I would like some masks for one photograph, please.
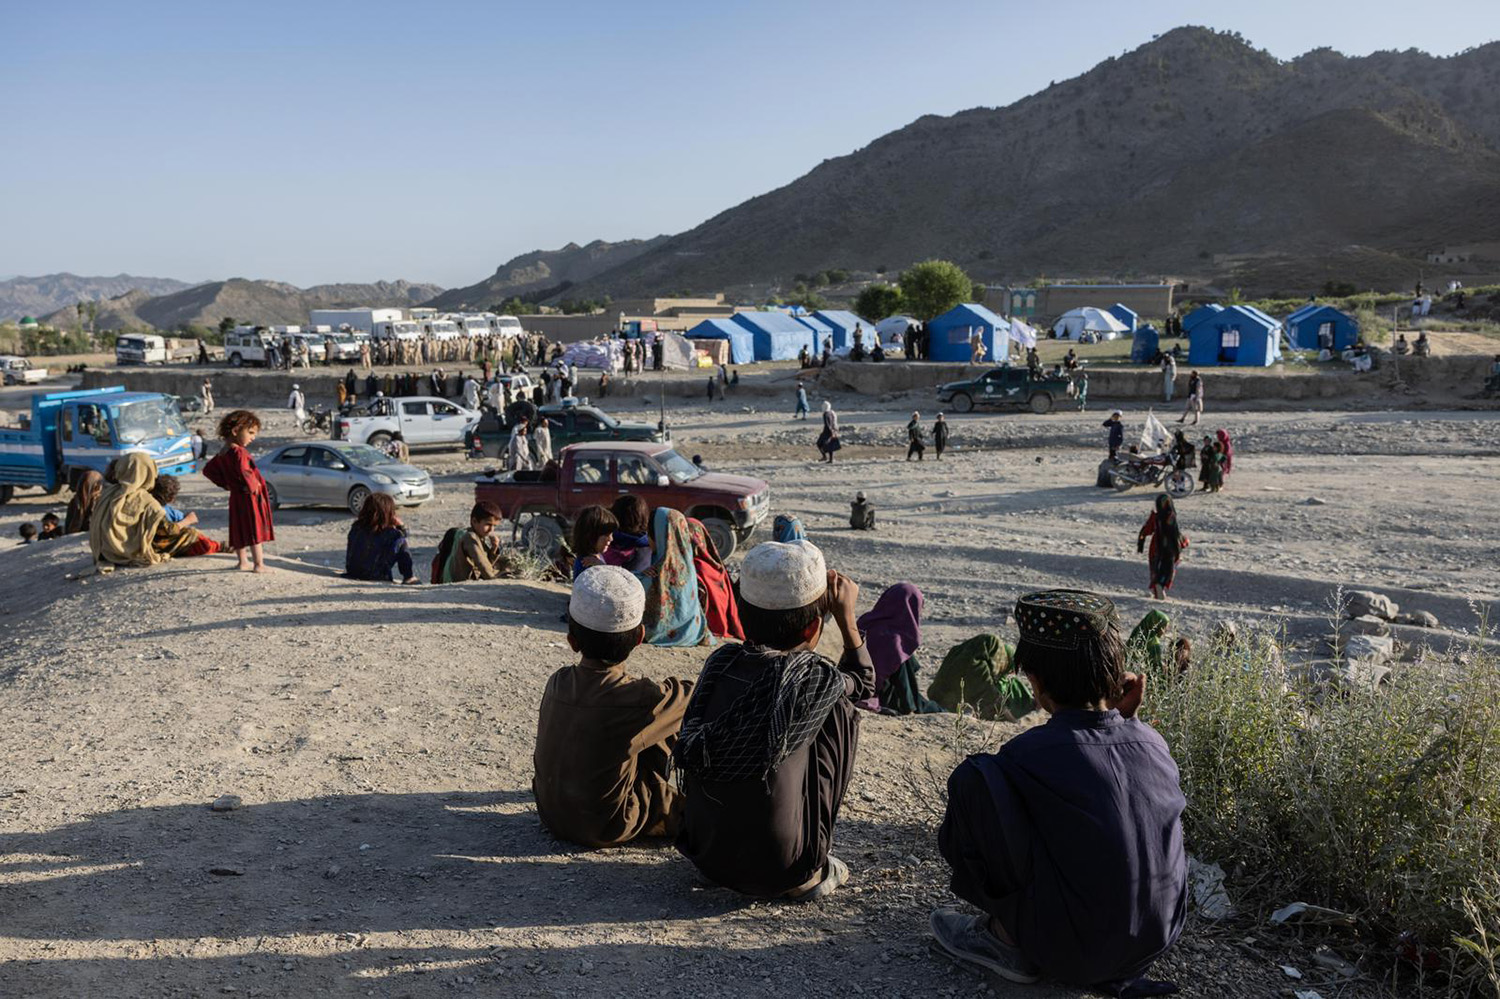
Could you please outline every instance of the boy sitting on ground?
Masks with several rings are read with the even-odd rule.
[[[1181,822],[1185,801],[1168,747],[1156,730],[1134,718],[1143,693],[1143,678],[1124,671],[1125,654],[1112,602],[1083,591],[1052,590],[1021,597],[1014,612],[1021,636],[1013,660],[1029,679],[1037,703],[1052,715],[1048,722],[1012,738],[995,753],[970,756],[949,778],[947,812],[939,833],[939,848],[951,867],[953,892],[984,911],[977,917],[940,907],[929,920],[938,944],[960,963],[1024,984],[1046,977],[1116,995],[1164,995],[1166,983],[1147,983],[1139,976],[1179,938],[1186,911],[1186,869]]]
[[[864,491],[858,491],[855,500],[851,502],[851,509],[850,524],[852,529],[859,530],[875,530],[875,509],[872,504],[868,503]]]
[[[51,512],[44,514],[41,520],[41,529],[37,540],[50,540],[63,537],[62,525],[57,515]]]
[[[169,475],[159,475],[150,491],[152,495],[162,507],[168,523],[192,526],[197,525],[198,519],[196,512],[185,512],[174,505],[180,490],[180,483],[176,476]]]
[[[30,522],[21,523],[18,530],[21,544],[31,544],[37,541],[37,528],[35,524]]]
[[[690,702],[674,754],[686,796],[682,831],[676,845],[708,881],[754,897],[810,900],[826,896],[846,880],[848,868],[829,852],[839,809],[853,769],[859,725],[854,702],[874,696],[874,669],[855,622],[856,583],[826,568],[822,553],[808,541],[762,543],[747,554],[740,575],[738,602],[746,643],[725,645],[709,656]],[[845,649],[839,665],[816,653],[826,613],[834,615]]]
[[[499,538],[493,533],[503,517],[493,502],[481,501],[472,508],[469,528],[455,535],[460,529],[452,529],[439,548],[446,548],[448,554],[443,558],[440,581],[446,583],[495,579],[509,571],[510,567],[500,554]]]
[[[568,615],[568,642],[581,657],[579,664],[561,669],[548,680],[542,700],[534,756],[533,790],[541,820],[558,837],[590,847],[618,846],[640,836],[670,836],[678,833],[683,797],[667,777],[672,749],[691,692],[691,682],[672,679],[660,683],[627,675],[621,665],[643,638],[644,591],[639,581],[624,568],[600,565],[584,569],[573,582]]]

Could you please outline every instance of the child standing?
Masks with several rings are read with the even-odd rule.
[[[229,492],[229,546],[237,551],[238,569],[266,572],[262,544],[275,540],[266,482],[246,448],[256,437],[262,423],[256,413],[246,410],[235,410],[226,415],[219,424],[218,433],[225,445],[220,452],[204,466],[203,473],[210,481]]]

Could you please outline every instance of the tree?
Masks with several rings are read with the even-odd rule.
[[[800,283],[786,296],[783,304],[799,306],[811,312],[826,308],[827,303],[824,299],[805,285]]]
[[[231,316],[224,316],[218,324],[218,330],[222,336],[234,331],[237,322]]]
[[[958,265],[950,261],[932,259],[913,265],[900,275],[899,283],[906,310],[917,319],[927,321],[963,302],[973,292],[973,283]]]
[[[903,303],[901,288],[887,284],[871,284],[861,291],[855,300],[855,313],[873,321],[878,321],[901,311]]]
[[[987,288],[981,281],[972,283],[971,302],[982,304],[987,296]]]

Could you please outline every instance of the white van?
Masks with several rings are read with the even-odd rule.
[[[272,342],[270,334],[262,327],[247,327],[241,326],[224,336],[225,357],[230,367],[240,367],[246,365],[265,365]]]

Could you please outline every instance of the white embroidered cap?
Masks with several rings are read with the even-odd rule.
[[[617,633],[632,630],[642,622],[645,599],[643,586],[631,572],[619,566],[600,565],[586,569],[574,580],[569,603],[569,616],[581,626],[603,633]]]
[[[807,541],[788,542],[766,542],[756,546],[745,556],[740,575],[740,595],[745,601],[758,608],[766,610],[786,610],[804,607],[821,598],[827,589],[827,570],[823,555],[816,546]]]

